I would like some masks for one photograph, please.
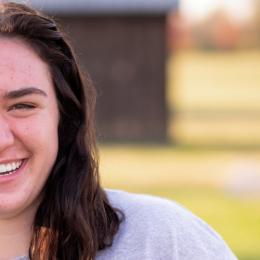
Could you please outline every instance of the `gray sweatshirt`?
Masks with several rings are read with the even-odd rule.
[[[237,259],[223,240],[216,232],[203,221],[176,203],[168,200],[151,196],[132,194],[120,191],[108,190],[108,196],[113,206],[123,211],[125,215],[125,220],[121,225],[119,231],[115,237],[112,247],[106,249],[98,252],[96,260],[232,260]]]
[[[216,232],[203,221],[175,202],[151,196],[133,194],[125,192],[113,190],[107,190],[108,197],[112,205],[124,212],[125,219],[121,224],[119,230],[114,239],[112,246],[97,253],[96,260],[235,260],[237,259],[223,240]],[[27,260],[27,257],[21,257],[14,260]]]

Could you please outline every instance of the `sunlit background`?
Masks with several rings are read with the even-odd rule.
[[[101,179],[104,186],[108,188],[122,189],[133,192],[154,194],[178,201],[205,220],[218,231],[241,260],[260,260],[260,162],[259,158],[260,134],[260,0],[180,0],[177,6],[172,4],[175,0],[89,0],[61,1],[47,0],[43,1],[31,0],[41,8],[45,8],[58,17],[71,38],[83,65],[87,67],[98,90],[98,118],[100,149],[100,163]],[[158,85],[152,80],[148,77],[158,79]]]
[[[172,12],[168,17],[168,37],[167,78],[168,132],[170,142],[166,145],[104,145],[101,150],[101,170],[104,184],[109,187],[154,194],[177,200],[207,221],[221,234],[241,260],[260,260],[260,162],[259,158],[260,134],[260,1],[240,0],[181,0],[179,6],[179,12]]]
[[[228,17],[232,19],[234,23],[246,23],[251,20],[255,13],[256,7],[255,5],[257,0],[198,0],[194,1],[188,0],[180,0],[180,6],[179,10],[182,16],[190,22],[196,22],[205,20],[207,17],[212,16],[216,11],[220,10],[224,11]]]

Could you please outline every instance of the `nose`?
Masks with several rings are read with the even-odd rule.
[[[2,116],[0,116],[0,152],[3,151],[7,148],[14,143],[14,136],[11,130],[9,122]]]

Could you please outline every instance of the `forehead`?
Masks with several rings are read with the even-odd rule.
[[[49,88],[51,84],[49,69],[46,63],[41,60],[33,49],[21,39],[0,37],[0,92],[8,90],[13,90],[25,86],[32,86],[37,85],[38,87]]]

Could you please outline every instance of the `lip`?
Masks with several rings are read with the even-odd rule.
[[[19,158],[17,159],[7,159],[0,161],[0,164],[6,164],[14,162],[21,161],[25,160],[25,158]]]
[[[0,184],[3,183],[12,181],[19,177],[23,172],[24,169],[27,163],[28,159],[20,159],[22,162],[22,164],[19,169],[18,169],[13,173],[9,175],[0,175]],[[11,162],[11,160],[7,161],[0,162],[1,163],[6,163]],[[20,161],[18,160],[16,160],[16,161]],[[13,159],[12,162],[13,161],[14,161]]]

